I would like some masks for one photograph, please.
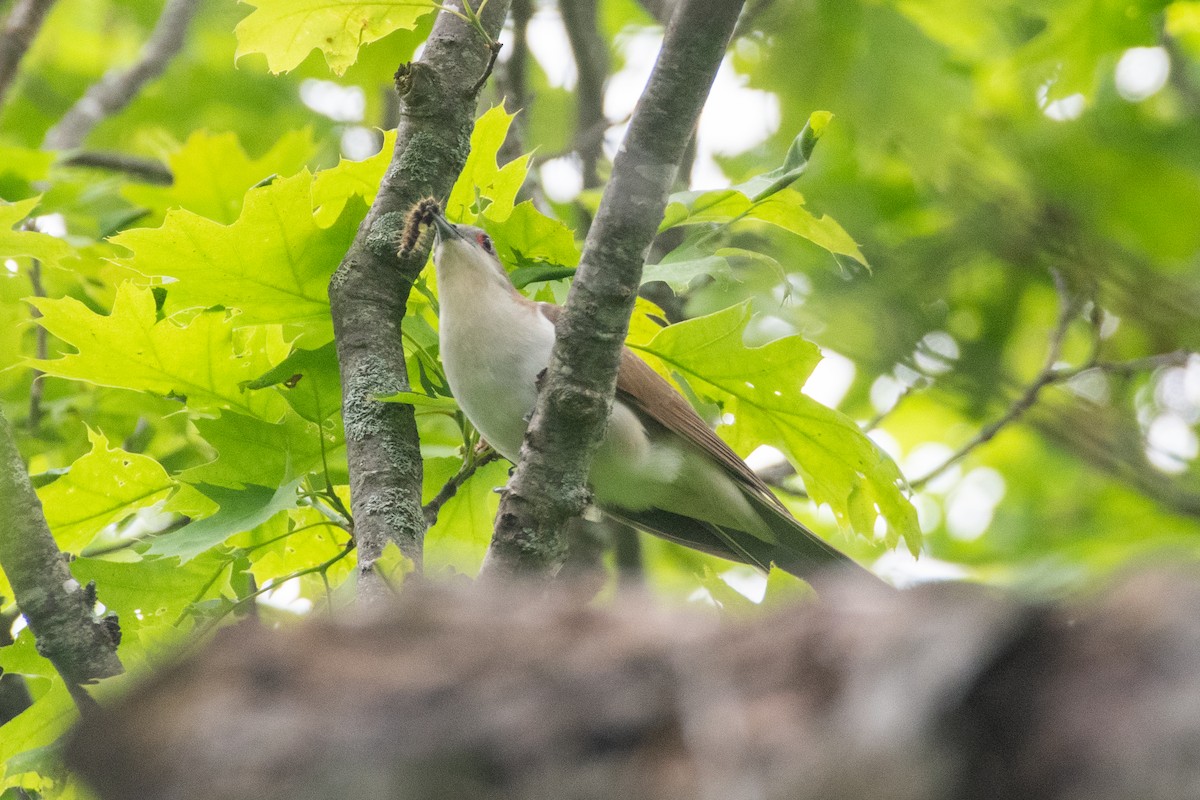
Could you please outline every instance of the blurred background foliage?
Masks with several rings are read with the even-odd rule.
[[[918,561],[868,541],[839,539],[831,515],[814,508],[770,452],[755,452],[752,462],[771,473],[797,513],[896,582],[959,576],[1050,592],[1070,587],[1145,557],[1194,558],[1200,537],[1200,359],[1186,355],[1200,346],[1200,3],[1076,0],[948,2],[944,0],[751,0],[716,87],[680,188],[707,189],[738,183],[777,167],[812,112],[834,114],[799,189],[814,216],[829,215],[854,239],[869,267],[775,226],[750,220],[721,232],[718,245],[765,253],[774,260],[729,258],[717,270],[646,290],[673,320],[752,301],[751,344],[797,332],[820,345],[827,356],[806,391],[862,423],[911,480],[926,544]],[[46,483],[95,448],[92,430],[129,453],[148,454],[176,482],[172,511],[202,517],[227,500],[213,485],[245,486],[246,479],[206,464],[247,431],[221,418],[183,413],[178,399],[50,377],[37,382],[25,363],[40,347],[28,296],[73,297],[97,314],[109,314],[122,282],[145,279],[110,235],[159,225],[170,207],[183,207],[225,225],[238,219],[246,192],[263,181],[373,156],[397,118],[390,77],[427,36],[431,19],[360,48],[356,63],[337,76],[316,50],[291,73],[272,75],[261,53],[235,58],[234,28],[249,9],[231,2],[202,2],[181,53],[128,106],[92,131],[83,148],[148,158],[174,171],[174,186],[158,187],[117,171],[77,167],[38,149],[48,130],[105,70],[133,61],[162,8],[152,1],[61,0],[54,7],[0,113],[0,197],[11,202],[39,196],[37,227],[70,243],[72,258],[40,269],[40,286],[31,282],[30,260],[13,253],[0,277],[0,392],[35,477]],[[532,151],[533,167],[520,193],[583,238],[611,157],[654,56],[670,2],[600,0],[591,36],[601,55],[577,56],[557,5],[517,1],[484,102],[520,111],[501,152],[501,163]],[[289,539],[317,513],[310,508],[275,515],[269,497],[246,503],[272,515],[239,518],[254,529],[201,557],[213,562],[161,606],[205,619],[268,584],[340,553],[338,537],[318,527]],[[428,541],[430,569],[473,573],[481,559],[504,466],[485,466],[444,509]],[[644,575],[664,591],[686,598],[728,565],[650,539],[644,542]],[[438,410],[421,416],[429,497],[462,465],[463,431]],[[289,435],[324,422],[330,482],[344,495],[339,424],[296,408]],[[418,312],[409,326],[416,386],[436,337]],[[324,597],[330,575],[307,573],[281,606],[295,610]],[[128,554],[82,559],[80,570],[109,571]],[[764,587],[748,571],[732,570],[726,578],[753,595]],[[366,206],[351,203],[337,225],[350,232]],[[144,535],[126,519],[113,521],[105,536]],[[554,280],[529,289],[562,300],[565,283]],[[276,364],[288,350],[281,340],[260,345]],[[600,129],[578,123],[601,104]],[[142,511],[137,526],[171,525]],[[49,357],[73,349],[50,336]],[[667,231],[654,258],[678,244]]]

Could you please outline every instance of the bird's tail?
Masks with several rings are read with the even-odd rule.
[[[871,573],[779,508],[754,494],[747,492],[747,497],[755,511],[778,541],[770,542],[754,534],[725,525],[719,525],[659,509],[637,511],[604,508],[607,513],[636,527],[674,542],[721,557],[755,566],[767,572],[772,564],[805,580],[822,571],[840,568],[857,570],[867,574]]]

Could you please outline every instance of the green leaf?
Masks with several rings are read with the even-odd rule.
[[[1116,0],[1084,0],[1064,3],[1056,13],[1047,15],[1045,28],[1019,50],[1013,60],[1018,68],[1035,70],[1041,79],[1050,83],[1047,99],[1055,100],[1079,91],[1091,96],[1102,76],[1101,63],[1106,57],[1130,47],[1155,44],[1159,37],[1157,14],[1138,12],[1137,6]],[[1157,1],[1152,4],[1156,11],[1166,4]]]
[[[829,504],[841,526],[873,539],[875,514],[887,521],[886,542],[894,547],[902,536],[912,552],[919,550],[920,536],[915,510],[902,491],[904,480],[893,461],[849,418],[814,401],[800,390],[821,357],[817,346],[795,335],[753,348],[744,346],[743,335],[752,313],[748,302],[716,313],[663,328],[648,340],[628,342],[641,354],[658,359],[670,370],[683,375],[695,390],[709,387],[736,421],[731,430],[734,447],[744,453],[760,444],[772,444],[789,455],[814,502]],[[868,526],[861,509],[869,506],[873,511]]]
[[[186,327],[167,319],[157,320],[155,298],[151,290],[123,283],[118,289],[111,314],[99,316],[74,298],[34,298],[29,301],[42,313],[40,324],[53,335],[76,348],[77,352],[55,360],[25,359],[25,363],[50,375],[90,382],[97,385],[139,390],[184,400],[190,409],[201,412],[230,409],[267,419],[278,419],[286,404],[276,393],[247,393],[241,385],[266,371],[269,365],[264,348],[235,346],[233,325],[224,310],[209,310],[196,315]]]
[[[316,147],[311,130],[284,131],[269,150],[259,158],[249,158],[235,133],[192,132],[182,146],[165,156],[174,178],[170,187],[154,187],[143,184],[126,184],[121,193],[136,203],[165,211],[169,207],[179,207],[217,222],[228,224],[237,219],[247,191],[271,175],[292,175],[301,170],[315,154]]]
[[[177,556],[183,564],[236,534],[246,532],[267,521],[280,512],[295,507],[300,479],[276,488],[248,484],[244,489],[234,489],[208,484],[200,484],[195,487],[221,507],[211,516],[191,523],[176,531],[154,538],[147,553],[164,557]]]
[[[0,727],[0,764],[4,764],[7,777],[18,773],[12,770],[12,762],[15,757],[37,748],[46,747],[57,740],[77,717],[76,708],[63,681],[55,677],[49,690],[35,701],[32,706],[4,725]],[[27,771],[30,767],[27,761],[23,767],[19,761],[16,768]]]
[[[815,598],[815,593],[811,585],[802,579],[790,573],[778,568],[773,563],[767,577],[767,585],[761,605],[771,607],[787,604],[793,604]]]
[[[195,425],[200,434],[219,453],[215,461],[184,471],[179,478],[189,483],[206,483],[235,488],[249,485],[276,486],[290,482],[322,467],[320,428],[289,411],[277,422],[270,422],[234,413],[223,413],[216,419],[196,419]],[[327,438],[327,458],[331,459],[343,444]]]
[[[38,652],[35,638],[29,628],[24,628],[16,638],[15,643],[0,647],[0,672],[52,678],[57,676],[56,669],[52,663]]]
[[[677,292],[686,291],[694,281],[701,277],[727,277],[733,274],[729,260],[716,253],[691,257],[676,255],[678,250],[668,254],[663,260],[656,264],[648,264],[643,268],[642,282],[661,281],[666,283]]]
[[[542,265],[564,268],[574,267],[579,263],[580,251],[576,244],[573,231],[561,222],[546,216],[536,209],[532,202],[526,201],[516,206],[508,217],[500,222],[488,221],[486,226],[495,241],[498,256],[503,263],[519,267]]]
[[[507,114],[502,106],[494,106],[479,118],[472,133],[468,159],[446,203],[445,209],[448,216],[457,221],[474,223],[480,214],[493,221],[504,221],[513,212],[515,200],[528,172],[529,156],[524,154],[500,168],[497,158],[515,114]]]
[[[762,200],[791,185],[807,170],[809,160],[817,142],[834,115],[826,111],[817,111],[812,114],[802,130],[793,141],[781,166],[769,172],[756,176],[733,188],[755,201]]]
[[[703,568],[702,574],[698,576],[701,585],[724,611],[736,615],[747,615],[756,611],[757,605],[725,582],[707,563]]]
[[[657,280],[665,282],[678,292],[687,290],[695,280],[703,276],[714,277],[737,277],[739,270],[767,266],[778,276],[782,277],[783,271],[777,260],[765,254],[740,248],[721,248],[712,253],[704,254],[699,248],[685,244],[668,253],[658,264],[647,265],[643,270],[642,283]],[[697,243],[706,237],[697,237]]]
[[[533,283],[544,282],[572,278],[576,273],[576,268],[547,265],[539,265],[519,268],[510,273],[509,277],[515,288],[521,290]]]
[[[1200,3],[1193,0],[1179,0],[1168,5],[1165,10],[1165,29],[1168,35],[1181,43],[1193,58],[1200,56]]]
[[[405,556],[394,541],[390,541],[384,548],[379,558],[372,565],[375,571],[380,575],[394,592],[399,589],[407,577],[415,571],[413,561]]]
[[[75,253],[68,243],[56,237],[34,231],[14,230],[14,227],[24,221],[40,203],[40,197],[33,197],[14,203],[0,203],[0,259],[23,257],[36,258],[47,264],[56,265],[62,260],[70,257]]]
[[[147,647],[162,648],[180,632],[175,626],[176,618],[204,591],[219,591],[221,586],[215,575],[228,567],[228,561],[223,553],[213,552],[182,563],[176,558],[144,557],[134,562],[122,562],[99,558],[80,557],[71,562],[71,572],[81,584],[96,581],[98,599],[109,611],[117,614],[122,628],[121,655],[127,667],[132,669],[131,658],[146,656]]]
[[[119,521],[135,511],[152,505],[166,498],[174,489],[176,484],[157,461],[145,455],[129,453],[119,448],[110,448],[108,440],[102,433],[89,429],[87,433],[93,449],[73,463],[66,474],[38,491],[48,523],[61,549],[77,554],[108,524]]]
[[[681,192],[671,196],[660,231],[681,225],[708,223],[729,224],[743,220],[754,220],[768,223],[801,237],[835,254],[848,256],[865,265],[867,261],[852,238],[835,220],[828,216],[816,217],[806,209],[803,195],[789,188],[773,189],[762,201],[754,201],[736,189],[696,192]]]
[[[6,187],[11,179],[16,179],[23,189],[32,183],[46,179],[55,158],[55,153],[47,151],[0,142],[0,197],[11,196],[1,190]]]
[[[237,326],[273,323],[299,323],[310,336],[327,341],[332,334],[327,293],[329,278],[352,242],[359,219],[347,211],[327,229],[317,226],[312,214],[311,174],[303,170],[299,175],[249,191],[239,219],[227,227],[186,211],[170,211],[160,229],[134,229],[113,238],[114,243],[134,251],[132,257],[117,262],[149,277],[169,277],[178,281],[167,286],[167,310],[228,305],[240,310],[234,321]]]
[[[255,10],[235,27],[238,46],[235,59],[250,53],[263,53],[267,59],[268,68],[275,73],[288,71],[298,66],[314,48],[322,50],[330,70],[339,75],[355,62],[360,47],[382,38],[393,31],[415,27],[419,18],[437,9],[435,2],[415,0],[385,0],[377,2],[362,2],[358,0],[254,0]]]
[[[278,385],[288,403],[303,419],[320,424],[341,410],[341,388],[335,341],[314,350],[296,349],[281,362],[263,375],[247,384],[246,389],[255,390]]]
[[[376,397],[377,401],[404,403],[415,407],[433,410],[453,412],[458,410],[458,406],[453,398],[426,394],[413,391],[406,391],[389,395]]]
[[[332,224],[341,214],[348,200],[355,196],[361,197],[366,205],[370,205],[374,200],[387,167],[391,161],[395,145],[396,130],[385,131],[381,149],[377,154],[361,161],[340,160],[337,166],[319,171],[313,176],[312,191],[312,200],[318,225],[326,227]]]

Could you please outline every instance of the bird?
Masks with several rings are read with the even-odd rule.
[[[589,483],[595,505],[610,517],[684,546],[769,571],[772,565],[805,579],[835,567],[871,573],[795,519],[763,481],[706,423],[676,389],[626,346],[620,360],[616,393],[607,428],[590,468]],[[450,223],[433,203],[412,212],[432,225],[437,235],[433,255],[438,291],[440,356],[450,390],[468,420],[497,453],[516,464],[537,396],[539,377],[549,365],[561,306],[530,300],[514,287],[489,235],[479,227]]]

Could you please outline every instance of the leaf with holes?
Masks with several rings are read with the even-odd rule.
[[[34,298],[29,301],[44,315],[38,322],[50,333],[78,350],[55,360],[25,359],[24,363],[49,375],[93,383],[97,385],[145,391],[181,400],[190,409],[201,413],[227,409],[269,420],[279,419],[287,403],[275,392],[247,392],[242,385],[264,373],[270,367],[268,349],[258,341],[235,342],[235,330],[223,308],[200,312],[185,325],[157,317],[154,292],[125,283],[119,287],[110,315],[99,315],[74,298]]]
[[[73,463],[67,473],[38,491],[47,521],[61,550],[77,553],[89,544],[96,534],[108,524],[119,521],[136,511],[153,505],[169,496],[177,485],[158,462],[148,456],[110,447],[105,434],[89,429],[88,434],[92,449]]]
[[[183,210],[170,211],[160,228],[131,230],[113,238],[113,242],[132,251],[133,255],[118,262],[144,275],[175,280],[166,287],[165,311],[226,305],[237,309],[236,326],[286,322],[306,335],[306,343],[320,345],[332,338],[327,291],[329,279],[349,247],[361,216],[361,205],[346,211],[326,229],[319,226],[312,215],[312,175],[304,171],[296,176],[249,191],[239,219],[228,227]]]
[[[438,5],[430,0],[399,0],[379,2],[364,2],[353,0],[253,0],[254,11],[235,27],[238,44],[235,59],[251,53],[264,53],[270,71],[277,73],[293,70],[315,49],[321,50],[331,71],[340,75],[356,61],[359,48],[400,29],[412,29],[421,17],[436,10]]]

